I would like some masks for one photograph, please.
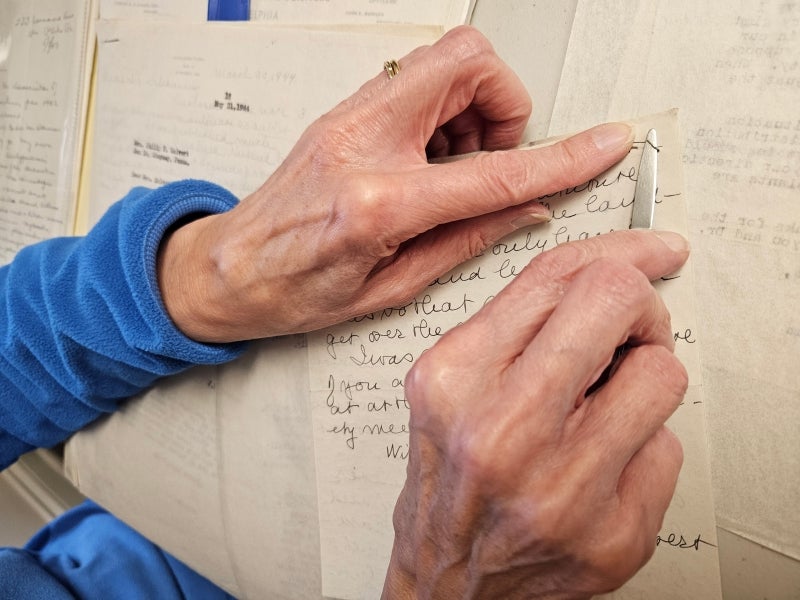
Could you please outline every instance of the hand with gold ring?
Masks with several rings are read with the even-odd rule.
[[[198,341],[221,342],[309,331],[407,300],[432,280],[517,228],[547,220],[546,209],[533,199],[580,183],[610,167],[628,152],[633,136],[628,125],[602,125],[557,144],[532,151],[508,150],[518,144],[531,112],[531,100],[517,76],[498,57],[487,40],[473,28],[463,27],[450,31],[432,46],[420,48],[399,60],[403,68],[390,80],[384,70],[349,98],[310,125],[281,166],[255,191],[230,212],[198,219],[176,230],[162,246],[159,264],[159,280],[165,304],[173,320],[187,334]],[[481,150],[493,151],[448,164],[431,164],[429,158]]]

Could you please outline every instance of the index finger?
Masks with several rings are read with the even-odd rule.
[[[561,301],[575,277],[589,265],[600,259],[608,258],[631,265],[643,273],[647,279],[653,280],[674,272],[685,262],[689,254],[688,242],[679,234],[663,231],[623,230],[558,246],[534,258],[516,278],[466,323],[452,330],[439,343],[450,343],[465,349],[466,354],[484,363],[489,362],[503,369],[515,361],[537,335]]]
[[[492,213],[513,206],[583,183],[619,162],[629,152],[633,139],[633,129],[625,123],[611,123],[598,126],[550,145],[531,149],[519,149],[481,153],[445,164],[436,164],[396,174],[396,184],[383,200],[381,211],[394,225],[391,232],[393,243],[398,244],[438,225]]]

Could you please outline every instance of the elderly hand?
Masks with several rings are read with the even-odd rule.
[[[411,408],[408,478],[394,511],[395,543],[383,597],[387,598],[581,598],[618,588],[648,560],[655,548],[656,536],[673,492],[682,459],[680,443],[663,425],[682,400],[688,375],[674,355],[669,313],[648,281],[674,271],[689,255],[685,240],[676,234],[625,231],[560,246],[535,258],[517,278],[468,322],[444,335],[435,346],[420,357],[406,379],[405,392]],[[603,385],[593,386],[623,343],[630,347]]]
[[[159,281],[166,308],[180,330],[198,341],[223,342],[312,330],[406,301],[429,282],[517,228],[546,220],[545,209],[531,199],[583,182],[620,160],[633,142],[630,127],[618,123],[598,127],[552,146],[531,151],[507,150],[484,153],[449,164],[429,164],[429,157],[481,150],[502,150],[518,145],[530,112],[530,99],[518,78],[496,55],[484,37],[465,26],[451,31],[432,46],[418,49],[399,61],[402,70],[391,80],[383,72],[309,127],[287,158],[263,186],[228,213],[200,219],[180,228],[163,243],[159,263]]]

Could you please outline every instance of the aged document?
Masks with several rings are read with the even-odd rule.
[[[153,186],[184,178],[210,179],[241,197],[257,189],[281,162],[309,123],[359,88],[363,82],[381,72],[382,56],[402,56],[418,45],[429,43],[439,34],[435,28],[386,28],[381,34],[277,28],[253,24],[194,23],[129,21],[100,23],[98,35],[98,85],[92,167],[92,204],[89,217],[93,224],[110,204],[136,185]],[[326,56],[337,67],[319,71],[319,56]]]
[[[800,312],[800,112],[800,7],[797,3],[745,1],[694,3],[687,0],[645,3],[617,0],[603,3],[579,2],[551,127],[554,132],[566,131],[609,118],[678,106],[685,139],[682,156],[686,174],[690,231],[698,287],[698,318],[703,340],[702,361],[717,521],[720,526],[800,560],[800,517],[796,509],[800,496]]]
[[[404,481],[408,444],[409,406],[403,392],[403,378],[418,356],[450,328],[468,319],[536,256],[557,245],[628,227],[642,142],[649,127],[657,127],[660,142],[658,202],[655,227],[686,233],[685,203],[676,115],[672,112],[648,119],[638,125],[637,148],[620,164],[588,183],[541,200],[550,208],[553,222],[522,231],[501,241],[477,257],[436,280],[406,305],[385,309],[309,335],[309,371],[320,518],[323,593],[344,599],[373,595],[387,564],[392,542],[391,510]],[[702,387],[700,383],[699,337],[694,302],[691,262],[678,273],[656,284],[672,314],[677,353],[689,371],[691,386],[685,400],[669,423],[682,441],[686,456],[676,495],[665,520],[654,560],[615,597],[643,599],[667,588],[671,597],[720,598],[718,559],[706,440]]]
[[[82,0],[56,0],[45,3],[8,0],[0,3],[0,265],[8,262],[22,247],[50,237],[72,234],[86,103],[86,91],[92,51],[88,46],[93,28],[93,4]]]
[[[201,368],[164,381],[152,390],[128,401],[119,413],[88,428],[69,442],[66,453],[67,472],[81,491],[239,599],[313,600],[321,598],[318,515],[307,386],[306,352],[303,337],[287,337],[256,344],[243,358],[221,369]]]

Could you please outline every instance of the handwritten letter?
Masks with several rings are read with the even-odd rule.
[[[560,244],[629,227],[641,146],[640,142],[623,162],[589,182],[540,199],[551,211],[552,223],[527,229],[495,244],[481,255],[437,279],[406,305],[379,311],[309,336],[310,379],[320,510],[323,594],[354,599],[377,586],[387,564],[392,541],[391,510],[404,481],[408,444],[409,405],[403,393],[403,378],[416,359],[447,330],[467,320],[519,273],[531,259]],[[715,534],[704,432],[691,267],[687,265],[682,271],[656,285],[672,312],[677,354],[688,368],[693,388],[671,424],[684,443],[687,453],[680,489],[658,542],[659,551],[655,561],[681,570],[689,555],[702,555],[713,580],[716,567]],[[637,140],[643,140],[649,126],[657,127],[660,141],[659,167],[660,171],[656,227],[686,233],[685,205],[675,114],[670,112],[639,125]],[[685,571],[691,585],[704,576]]]

